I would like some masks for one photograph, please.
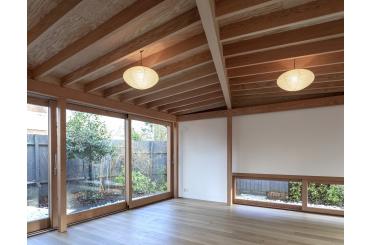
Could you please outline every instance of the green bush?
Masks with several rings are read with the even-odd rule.
[[[339,185],[321,184],[310,183],[309,186],[308,191],[309,195],[308,198],[310,203],[318,205],[328,205],[342,207],[344,206],[344,187],[343,185]]]
[[[344,186],[342,185],[320,184],[310,183],[308,189],[308,199],[310,203],[317,205],[326,205],[342,207],[344,206]],[[301,202],[301,194],[302,182],[289,182],[289,186],[288,199],[290,201],[297,202]]]
[[[294,182],[290,181],[289,184],[288,189],[289,187],[288,199],[289,201],[296,202],[301,202],[301,196],[302,182]]]
[[[133,193],[136,194],[148,194],[167,191],[167,186],[166,182],[163,181],[159,183],[157,183],[153,181],[148,177],[142,174],[140,171],[134,170],[132,173],[132,177]],[[115,182],[121,185],[125,185],[125,177],[123,176],[118,176],[115,178]]]

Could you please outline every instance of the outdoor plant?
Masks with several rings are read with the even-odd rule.
[[[327,205],[334,206],[343,207],[344,199],[344,194],[343,185],[319,184],[314,183],[310,183],[308,187],[308,198],[310,203],[318,205]],[[301,193],[302,183],[298,182],[289,182],[289,190],[288,197],[289,201],[297,202],[301,202]]]
[[[67,123],[66,144],[66,150],[68,159],[79,159],[83,161],[83,167],[88,163],[88,179],[93,181],[93,164],[98,163],[106,156],[110,156],[112,159],[116,154],[116,149],[111,140],[110,135],[103,121],[96,115],[88,113],[78,112],[74,112],[74,113]],[[101,189],[103,189],[102,178],[101,180]]]
[[[162,192],[167,190],[167,186],[165,182],[163,182],[157,183],[153,181],[148,177],[143,174],[139,171],[137,170],[133,170],[132,175],[132,177],[133,193],[138,194],[149,194],[157,192]],[[125,185],[125,177],[123,176],[118,176],[115,178],[115,182],[121,185]]]
[[[329,205],[334,206],[343,207],[344,199],[344,189],[343,185],[318,184],[314,183],[310,183],[309,186],[308,190],[309,196],[309,202],[318,205]]]
[[[295,182],[289,181],[288,188],[289,189],[288,196],[288,200],[294,202],[301,202],[301,195],[302,183],[300,182]]]

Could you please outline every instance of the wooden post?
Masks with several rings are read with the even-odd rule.
[[[131,124],[131,120],[129,117],[126,121],[125,125],[126,139],[126,152],[125,173],[125,183],[126,193],[125,191],[126,197],[126,201],[128,205],[129,209],[132,205],[132,149]]]
[[[227,120],[227,205],[232,205],[232,189],[233,191],[232,184],[232,116],[230,112],[231,111],[228,111]]]
[[[40,163],[39,154],[40,156],[39,147],[39,141],[38,136],[39,135],[35,134],[33,136],[34,149],[35,169],[35,182],[38,192],[38,196],[37,200],[38,204],[39,205],[41,201],[40,196],[41,198],[40,191],[41,193],[40,174]]]
[[[178,198],[179,194],[178,187],[178,182],[179,178],[178,173],[178,136],[178,124],[179,123],[175,122],[173,124],[173,131],[172,129],[173,137],[173,160],[173,196],[174,198]]]
[[[50,212],[51,224],[52,228],[58,228],[58,197],[57,192],[58,194],[57,185],[57,103],[54,101],[50,101],[49,104],[49,178],[48,176],[49,182],[49,202]]]
[[[58,226],[59,232],[67,232],[66,202],[66,100],[63,98],[58,98],[57,101],[57,147],[58,145],[57,152],[57,182],[58,216]]]
[[[174,186],[172,182],[172,172],[173,168],[172,159],[172,128],[171,126],[167,126],[167,191],[172,192],[173,192],[173,186]]]
[[[302,209],[304,212],[307,208],[308,200],[308,180],[302,180]]]

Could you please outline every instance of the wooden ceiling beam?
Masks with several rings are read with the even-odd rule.
[[[278,87],[268,87],[266,88],[260,88],[247,90],[233,91],[232,94],[233,97],[241,96],[256,95],[257,95],[265,93],[276,93],[274,92],[280,93],[285,91]],[[333,80],[331,81],[326,81],[315,83],[315,82],[308,87],[303,90],[303,91],[317,88],[321,88],[338,87],[344,86],[344,81],[342,80]]]
[[[333,92],[335,93],[314,94],[307,94],[291,96],[273,97],[266,97],[261,98],[249,99],[238,101],[234,101],[234,106],[237,110],[238,109],[246,107],[252,107],[270,104],[285,103],[285,102],[300,101],[311,99],[327,98],[332,97],[338,96],[342,96],[344,94],[341,92]],[[328,105],[323,105],[326,106]]]
[[[156,108],[161,111],[161,107],[173,103],[188,99],[191,99],[198,96],[214,92],[221,91],[221,88],[219,84],[213,84],[205,87],[192,90],[175,95],[162,99],[145,104],[146,108]]]
[[[170,109],[169,108],[168,113],[173,114],[180,113],[178,112],[186,111],[188,110],[197,108],[212,105],[218,103],[225,101],[224,100],[223,96],[215,98],[208,99],[200,102],[199,102],[187,105],[186,105],[172,109]]]
[[[158,110],[161,111],[167,112],[168,111],[171,109],[173,109],[189,105],[209,100],[216,98],[223,98],[223,94],[221,90],[219,91],[218,91],[206,94],[203,94],[193,98],[191,98],[173,103],[172,103],[159,107]]]
[[[336,87],[322,88],[316,88],[295,92],[286,92],[284,91],[279,93],[277,92],[271,92],[254,95],[248,95],[236,96],[233,98],[233,102],[241,101],[243,102],[249,99],[265,98],[278,97],[287,97],[300,95],[311,94],[322,94],[329,93],[344,92],[344,87],[342,86],[334,86]]]
[[[28,47],[30,45],[40,36],[59,20],[75,7],[82,1],[80,0],[64,0],[43,17],[42,19],[27,32],[27,43]]]
[[[192,114],[182,115],[177,116],[177,122],[187,121],[200,120],[205,119],[218,118],[227,117],[228,111],[229,110],[217,110],[215,111],[201,112]]]
[[[317,54],[328,53],[340,51],[343,51],[344,47],[344,42],[343,37],[339,38],[336,38],[298,45],[260,52],[244,55],[232,57],[226,59],[226,66],[229,68],[245,66],[256,64],[272,62],[277,60],[292,59],[299,57],[312,55]]]
[[[137,17],[146,12],[164,0],[140,0],[142,1],[137,1],[114,16],[108,20],[86,35],[75,41],[41,64],[34,69],[34,76],[39,77],[45,75],[63,62],[69,58],[103,38],[121,27],[127,24],[132,20]]]
[[[277,80],[277,78],[284,72],[282,71],[278,71],[280,72],[275,72],[258,74],[232,78],[230,80],[230,88],[231,90],[238,85],[239,85],[264,82]],[[334,64],[322,66],[313,67],[309,68],[315,75],[316,76],[328,74],[344,73],[344,66],[343,62],[338,64]]]
[[[262,74],[266,73],[279,72],[279,71],[283,72],[293,68],[293,59],[274,61],[266,63],[247,66],[228,69],[229,83],[233,84],[235,79],[239,79],[238,77],[254,75]],[[340,64],[344,62],[344,55],[343,50],[339,52],[329,53],[296,58],[296,66],[303,68],[312,68],[320,66],[328,65],[333,64]]]
[[[272,49],[291,46],[303,43],[307,43],[322,40],[343,36],[344,30],[344,21],[344,19],[337,20],[316,25],[274,34],[252,39],[242,41],[229,44],[223,45],[223,53],[225,57],[236,55],[240,55],[244,54],[257,52]]]
[[[226,41],[230,41],[235,39],[247,37],[251,35],[260,33],[271,30],[287,28],[292,25],[299,24],[314,23],[316,20],[318,23],[328,19],[342,18],[344,9],[343,1],[335,0],[317,0],[298,6],[251,18],[230,24],[224,26],[220,28],[221,40]]]
[[[231,111],[232,115],[235,116],[251,114],[264,113],[282,111],[311,108],[318,107],[338,105],[344,104],[344,95],[339,95],[341,96],[336,96],[321,98],[302,100],[270,104],[266,105],[253,106],[249,106],[244,108],[237,108]]]
[[[202,47],[208,43],[205,37],[204,33],[201,34],[197,35],[190,38],[174,45],[152,55],[143,58],[143,62],[146,66],[151,67],[155,66],[160,65],[165,62],[180,55],[185,55],[190,51],[194,49]],[[139,65],[141,62],[137,61],[126,66],[113,72],[103,76],[97,79],[86,84],[84,88],[85,92],[92,92],[107,86],[116,81],[122,78],[123,72],[127,69],[133,66]]]
[[[188,91],[197,89],[205,87],[213,84],[217,84],[218,82],[218,78],[216,74],[213,74],[206,77],[204,77],[194,80],[191,82],[185,83],[175,86],[171,87],[167,87],[167,88],[145,96],[138,98],[133,101],[135,105],[142,105],[161,99],[169,97],[175,95],[183,93]]]
[[[227,75],[226,76],[225,60],[222,53],[222,47],[220,42],[218,25],[215,16],[215,11],[214,0],[196,0],[196,3],[202,23],[203,28],[207,38],[208,43],[216,70],[221,86],[225,101],[228,109],[231,109],[231,102],[229,86]]]
[[[166,79],[175,73],[178,73],[197,66],[207,63],[211,61],[211,56],[209,51],[205,51],[200,53],[184,59],[162,67],[156,70],[161,80],[162,81]],[[126,84],[122,77],[123,70],[121,72],[121,76],[119,79],[123,82],[104,91],[104,97],[110,97],[118,95],[125,92],[132,91],[137,91],[130,88],[130,86]]]
[[[121,95],[120,100],[123,101],[127,101],[135,99],[141,97],[153,94],[172,87],[177,86],[194,81],[194,80],[209,76],[212,74],[215,74],[215,69],[213,63],[209,63],[205,64],[175,75],[163,80],[160,80],[158,84],[153,87],[146,90],[132,90],[128,92]]]
[[[177,116],[193,113],[209,110],[220,108],[226,108],[226,105],[224,101],[222,99],[221,102],[218,102],[202,106],[197,106],[193,108],[179,112],[173,114]]]
[[[178,31],[179,31],[199,22],[200,20],[197,9],[195,8],[190,10],[159,26],[132,40],[120,47],[102,56],[79,68],[73,72],[63,77],[63,86],[71,84],[80,80],[88,75],[97,71],[122,59],[126,56],[161,39],[173,34]]]
[[[222,0],[218,0],[220,1],[216,1],[215,11],[215,15],[218,17],[223,17],[251,8],[270,1],[271,0]]]
[[[89,94],[79,91],[75,89],[62,87],[49,83],[37,81],[32,79],[28,79],[27,84],[27,92],[36,95],[44,96],[54,98],[66,98],[68,102],[80,105],[91,106],[95,108],[102,109],[122,113],[127,113],[140,116],[171,122],[176,121],[176,118],[174,116],[161,112],[154,110],[144,108],[127,103],[104,98],[100,96]]]
[[[319,98],[307,99],[302,99],[293,101],[276,103],[254,106],[249,106],[242,108],[237,108],[229,110],[233,116],[239,116],[244,115],[264,113],[293,110],[311,108],[327,106],[342,105],[344,104],[344,95],[338,95],[336,96],[332,96]],[[219,110],[215,111],[211,111],[185,115],[180,115],[176,117],[178,122],[184,121],[188,121],[204,119],[216,118],[227,117],[228,113],[228,110]]]

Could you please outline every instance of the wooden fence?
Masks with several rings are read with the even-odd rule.
[[[266,195],[268,191],[269,192],[288,193],[288,182],[286,181],[263,180],[248,179],[237,179],[236,182],[236,187],[237,193],[242,194],[264,195]]]
[[[67,181],[69,184],[68,192],[75,192],[71,189],[83,188],[79,181],[86,181],[91,178],[89,182],[91,187],[97,186],[101,183],[100,180],[104,177],[106,185],[115,185],[115,177],[123,176],[124,170],[125,162],[124,141],[113,140],[113,142],[119,149],[118,154],[113,159],[109,156],[103,158],[101,162],[91,164],[92,171],[90,176],[89,163],[80,159],[67,160]],[[27,134],[27,177],[28,201],[36,205],[47,202],[48,188],[48,135]],[[134,169],[139,171],[154,181],[166,180],[167,152],[167,143],[163,141],[134,141],[132,144],[132,153],[133,151],[132,164]]]

